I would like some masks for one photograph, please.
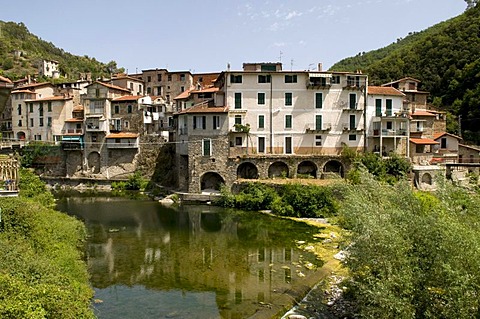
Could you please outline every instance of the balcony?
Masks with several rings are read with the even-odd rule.
[[[365,129],[355,126],[351,126],[350,123],[342,123],[343,133],[352,133],[363,132],[364,130]]]
[[[64,136],[62,137],[61,146],[62,150],[67,151],[74,151],[83,150],[84,148],[84,144],[83,137],[79,136]]]
[[[328,82],[326,78],[322,78],[319,77],[315,78],[311,78],[307,81],[306,85],[307,89],[327,89],[331,87],[330,81],[329,80]]]
[[[84,130],[83,129],[79,129],[73,128],[75,129],[64,129],[60,132],[64,135],[71,134],[82,135],[84,134]]]
[[[106,123],[105,121],[101,121],[97,122],[87,122],[85,123],[87,132],[105,132],[107,128]]]
[[[345,89],[356,90],[363,90],[366,86],[366,80],[357,76],[358,77],[347,77],[347,79],[346,83],[344,87]]]
[[[114,139],[109,138],[105,139],[107,140],[106,144],[108,149],[134,149],[139,147],[138,139]]]
[[[315,134],[322,134],[327,133],[331,130],[332,126],[331,123],[325,123],[325,124],[320,127],[322,128],[317,127],[316,125],[312,123],[313,124],[307,124],[306,127],[306,133]]]

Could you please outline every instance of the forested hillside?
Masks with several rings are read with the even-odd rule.
[[[77,56],[58,48],[54,44],[45,41],[32,34],[23,23],[7,22],[0,21],[0,75],[3,75],[13,80],[38,73],[38,63],[43,59],[58,61],[60,70],[62,76],[66,76],[70,79],[76,79],[80,72],[91,72],[93,79],[111,72],[118,72],[116,62],[112,61],[106,64],[98,61],[94,58],[86,56]]]
[[[422,89],[431,92],[431,102],[442,109],[450,112],[455,116],[461,116],[463,138],[480,145],[480,133],[478,129],[480,125],[480,6],[476,5],[459,16],[417,33],[411,33],[406,37],[386,47],[345,59],[332,66],[331,70],[353,71],[359,69],[368,74],[371,84],[382,84],[408,76],[416,78],[422,81]],[[450,125],[451,133],[458,133],[458,127]]]

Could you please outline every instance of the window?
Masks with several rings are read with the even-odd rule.
[[[233,83],[242,83],[242,75],[237,75],[231,74],[230,78],[230,82]]]
[[[39,118],[39,126],[42,127],[44,126],[44,119],[43,118]]]
[[[43,103],[40,102],[39,107],[39,115],[42,116],[43,116]]]
[[[18,122],[18,126],[21,127],[22,127],[22,120],[19,120]]]
[[[162,74],[157,74],[157,80],[158,82],[162,81]]]
[[[238,146],[242,146],[242,137],[240,136],[236,136],[235,139],[235,145]]]
[[[322,115],[316,115],[315,118],[315,130],[322,130]]]
[[[418,121],[417,123],[416,121],[416,128],[417,132],[423,132],[423,122]]]
[[[203,138],[202,143],[203,156],[211,156],[211,139],[204,139]]]
[[[320,135],[316,135],[315,138],[315,146],[322,146],[322,136]]]
[[[356,116],[354,115],[350,115],[349,120],[349,127],[351,130],[356,129]]]
[[[220,116],[213,116],[213,129],[215,130],[220,129]]]
[[[323,107],[323,94],[321,93],[315,93],[315,108],[320,109]]]
[[[441,147],[442,149],[446,149],[447,147],[447,139],[445,138],[441,138]]]
[[[340,78],[340,76],[338,75],[332,75],[331,79],[331,83],[334,84],[339,84],[341,83]]]
[[[127,105],[127,113],[132,113],[133,108],[132,105],[128,104],[130,105]]]
[[[390,99],[386,99],[386,115],[388,116],[392,116],[392,100]]]
[[[240,124],[241,126],[242,122],[242,119],[241,115],[235,115],[234,119],[234,123],[236,124]]]
[[[30,127],[34,127],[34,120],[32,117],[30,120]]]
[[[182,87],[180,88],[181,92],[184,92],[185,90],[184,86],[180,86]]]
[[[380,117],[382,114],[382,100],[380,99],[375,99],[375,116]]]
[[[242,93],[238,92],[237,91],[234,95],[234,100],[235,98],[234,104],[234,108],[237,109],[241,109],[242,107]]]
[[[263,115],[259,115],[258,118],[258,127],[259,129],[263,129],[265,126],[265,116]]]
[[[130,88],[133,92],[134,86],[134,84],[132,83],[130,83]]]
[[[269,75],[258,75],[258,83],[271,83],[271,76]]]
[[[37,141],[38,141],[42,140],[41,135],[34,135],[34,139]]]
[[[193,116],[193,129],[206,129],[206,116]]]
[[[356,141],[356,136],[357,138],[356,134],[350,134],[349,137],[349,141]]]
[[[18,115],[22,115],[22,108],[20,103],[17,108],[17,111]]]
[[[265,105],[265,93],[261,92],[260,91],[257,95],[257,99],[258,105]]]
[[[265,151],[265,137],[258,137],[258,152],[260,153],[264,153]]]
[[[151,87],[147,87],[147,94],[151,94]]]
[[[172,81],[172,75],[170,74],[168,74],[167,79],[168,81]]]
[[[151,76],[147,76],[147,82],[151,82]]]
[[[119,113],[119,105],[115,105],[114,108],[114,113],[117,114]]]
[[[288,92],[286,93],[285,94],[285,106],[292,106],[292,93]]]
[[[100,89],[96,88],[98,89],[95,89],[95,97],[98,97],[96,98],[100,97]]]
[[[48,112],[52,112],[52,102],[48,102],[47,105],[47,110]]]
[[[292,137],[285,137],[285,154],[292,154]]]
[[[291,129],[292,127],[292,115],[285,115],[285,128],[287,129]]]
[[[297,75],[285,75],[285,83],[297,83]]]
[[[351,93],[349,96],[349,108],[351,109],[355,109],[357,108],[356,97],[357,97],[355,93]]]
[[[185,81],[185,74],[180,74],[180,81]]]
[[[29,112],[32,113],[33,113],[33,103],[29,103]]]
[[[388,130],[392,130],[393,126],[393,122],[391,121],[387,121],[386,124],[386,129]]]

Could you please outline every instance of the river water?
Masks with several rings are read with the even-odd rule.
[[[221,209],[216,207],[187,205],[179,208],[167,208],[154,201],[111,197],[68,197],[58,200],[57,208],[84,221],[88,231],[86,252],[92,285],[95,291],[94,313],[101,319],[118,318],[269,318],[290,307],[294,300],[300,300],[308,287],[317,281],[322,263],[311,253],[302,249],[306,243],[317,240],[313,235],[318,230],[305,224],[257,213]]]

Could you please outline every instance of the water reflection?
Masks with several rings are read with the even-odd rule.
[[[266,309],[284,304],[291,292],[305,285],[305,279],[315,275],[315,266],[321,266],[312,254],[298,249],[298,242],[312,240],[314,229],[306,225],[263,215],[232,210],[228,211],[210,206],[185,206],[178,209],[164,208],[155,202],[112,198],[64,198],[57,203],[59,209],[77,216],[86,222],[89,234],[87,254],[92,284],[97,292],[95,297],[104,301],[96,306],[98,318],[247,318]]]

